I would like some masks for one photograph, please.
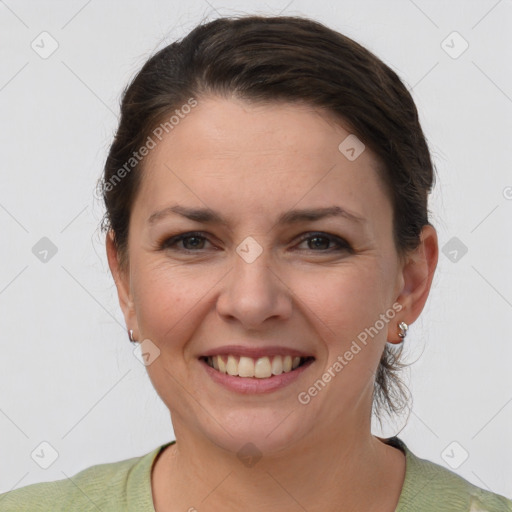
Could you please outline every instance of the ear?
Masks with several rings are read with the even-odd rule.
[[[129,271],[121,268],[118,250],[114,241],[114,235],[112,230],[109,230],[106,237],[106,249],[108,262],[117,290],[119,302],[124,316],[127,329],[133,329],[133,339],[138,340],[138,327],[135,313],[135,309],[130,287],[130,278]]]
[[[413,323],[419,316],[424,307],[429,294],[435,270],[437,265],[439,252],[437,234],[435,228],[430,225],[425,225],[420,235],[420,243],[418,247],[407,256],[404,262],[401,273],[401,289],[396,301],[402,305],[402,309],[396,319],[396,324],[403,321],[409,325]],[[401,343],[402,339],[398,337],[398,326],[394,332],[391,332],[387,342],[394,343]]]

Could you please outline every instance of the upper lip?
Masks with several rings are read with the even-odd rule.
[[[199,357],[205,357],[221,355],[227,356],[229,355],[250,357],[256,359],[261,357],[279,355],[284,356],[289,355],[295,357],[303,357],[301,358],[314,357],[312,354],[296,349],[279,346],[258,347],[237,345],[226,345],[217,348],[213,348],[201,354]]]

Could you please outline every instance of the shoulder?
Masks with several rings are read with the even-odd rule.
[[[152,463],[162,448],[160,446],[147,454],[111,463],[98,464],[85,469],[71,477],[61,480],[31,484],[0,495],[0,512],[50,512],[90,511],[129,510],[128,503],[138,511],[154,510],[147,505],[152,503],[150,473]]]
[[[406,455],[406,474],[402,492],[396,512],[412,510],[435,510],[439,512],[512,512],[512,501],[503,496],[476,486],[457,474],[438,464],[414,455],[404,442],[395,437],[388,440],[393,445],[402,449]]]

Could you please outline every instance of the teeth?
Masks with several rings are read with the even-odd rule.
[[[233,355],[229,355],[227,360],[226,369],[228,374],[234,376],[238,375],[238,363],[234,356]]]
[[[227,373],[226,364],[222,358],[220,357],[214,357],[211,359],[216,359],[218,364],[219,370],[221,373]]]
[[[302,359],[299,357],[293,357],[289,355],[283,356],[278,355],[271,358],[267,356],[256,359],[244,356],[238,357],[232,355],[228,355],[226,360],[226,356],[211,356],[207,358],[208,365],[223,373],[234,376],[245,377],[268,378],[274,375],[279,375],[284,372],[287,373],[297,368],[300,364]]]
[[[252,358],[241,356],[238,365],[238,371],[231,375],[237,375],[241,377],[251,377],[255,376],[255,366],[254,362]],[[260,361],[262,360],[258,360],[258,362]]]
[[[283,371],[283,358],[281,357],[274,357],[272,363],[272,374],[275,375],[279,375],[284,372]]]
[[[264,357],[257,359],[253,366],[254,366],[254,376],[257,378],[267,378],[272,375],[271,366],[269,357]],[[254,361],[250,358],[248,358],[252,362]],[[251,376],[253,375],[248,375]]]

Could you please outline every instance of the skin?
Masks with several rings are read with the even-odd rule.
[[[377,157],[367,148],[355,161],[349,161],[337,148],[350,133],[326,112],[305,104],[253,104],[232,98],[205,97],[146,157],[143,180],[131,213],[128,248],[129,268],[122,270],[112,236],[106,236],[107,255],[127,325],[136,340],[150,339],[161,353],[146,369],[155,389],[170,411],[177,444],[167,448],[154,464],[151,480],[156,512],[193,510],[208,511],[341,511],[395,511],[405,476],[405,457],[401,451],[387,445],[371,434],[370,416],[374,376],[386,342],[398,343],[398,322],[413,323],[421,313],[428,296],[438,256],[437,232],[430,226],[424,227],[419,248],[400,259],[392,240],[392,206],[376,173]],[[213,382],[197,358],[208,349],[231,343],[258,346],[276,345],[299,348],[315,356],[314,364],[289,386],[263,395],[240,395]],[[306,406],[298,403],[298,393],[306,390],[350,347],[353,340],[396,303],[403,307],[343,369]],[[278,216],[289,209],[322,207],[336,205],[366,219],[359,224],[338,216],[291,225],[277,225]],[[199,223],[174,214],[150,226],[146,220],[153,212],[175,204],[214,210],[227,219],[227,225]],[[249,235],[262,247],[262,254],[250,264],[238,255],[235,248]],[[249,441],[257,447],[263,457],[251,468],[243,464],[236,454]],[[158,241],[189,231],[201,231],[205,239],[189,239],[168,249],[159,249]],[[313,231],[337,236],[349,243],[352,252],[322,238],[315,243]],[[300,241],[300,235],[310,233],[310,240]]]

